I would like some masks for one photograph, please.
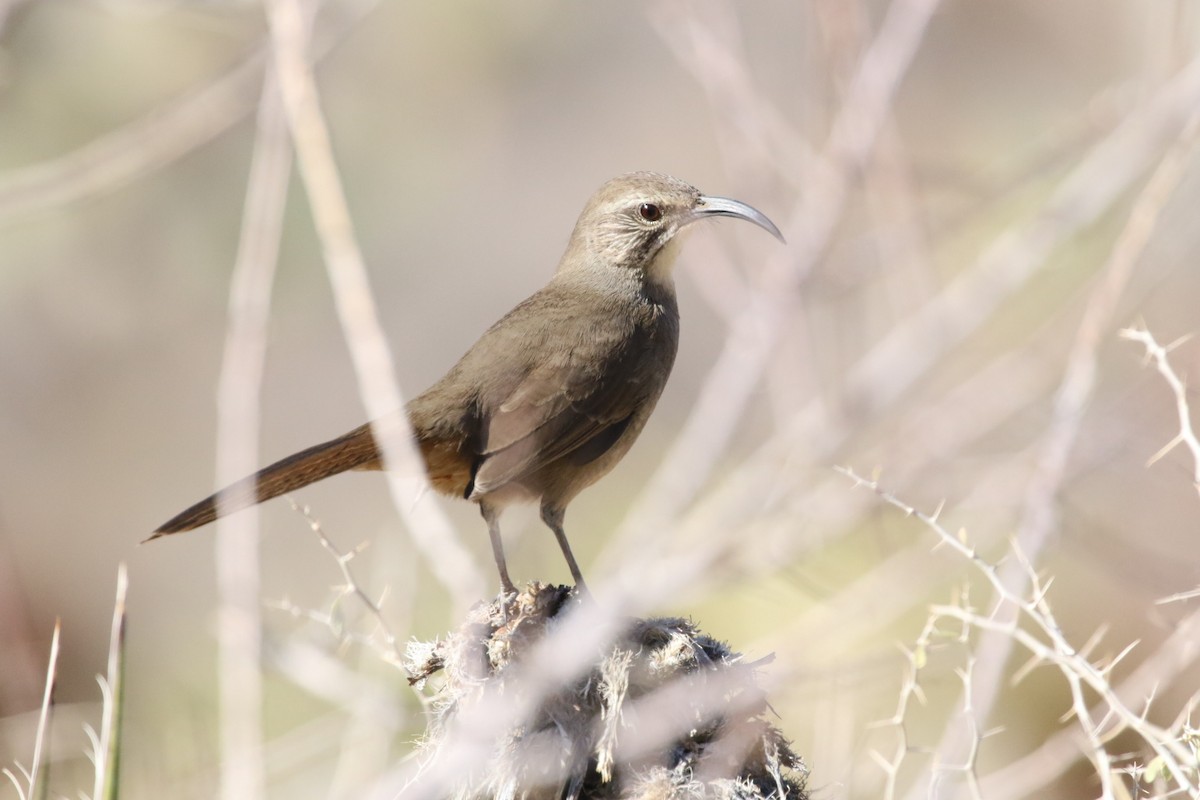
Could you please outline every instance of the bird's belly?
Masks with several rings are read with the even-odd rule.
[[[544,467],[533,476],[544,504],[562,508],[577,494],[609,473],[631,448],[648,419],[653,403],[649,403],[633,416],[620,435],[606,450],[585,463],[573,463],[569,454]]]
[[[522,481],[512,481],[484,494],[474,495],[471,499],[476,502],[486,501],[491,506],[500,508],[516,504],[535,502],[539,499],[542,493],[536,486],[527,485]]]

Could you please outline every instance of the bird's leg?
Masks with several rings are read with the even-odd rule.
[[[576,587],[583,592],[587,593],[587,587],[579,567],[573,555],[563,528],[564,509],[543,505],[541,509],[541,516],[546,525],[553,531],[564,556],[566,560]]]
[[[503,592],[515,594],[516,590],[509,576],[506,565],[498,520],[498,510],[486,502],[480,502],[481,513],[487,525],[495,562],[497,567]]]

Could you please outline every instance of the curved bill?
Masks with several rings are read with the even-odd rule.
[[[742,202],[730,198],[715,196],[701,196],[693,212],[694,220],[712,216],[729,216],[752,222],[770,233],[780,241],[786,243],[782,234],[773,222],[758,210]]]

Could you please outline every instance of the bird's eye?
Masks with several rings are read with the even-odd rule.
[[[639,214],[642,219],[649,222],[655,222],[661,219],[662,215],[662,210],[658,205],[650,203],[643,203],[639,208]]]

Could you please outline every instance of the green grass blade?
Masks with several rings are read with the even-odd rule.
[[[114,608],[106,683],[105,699],[96,766],[96,800],[116,800],[119,794],[120,748],[123,713],[124,656],[126,624],[126,597],[128,584],[126,565],[121,563],[118,570],[116,596]]]

